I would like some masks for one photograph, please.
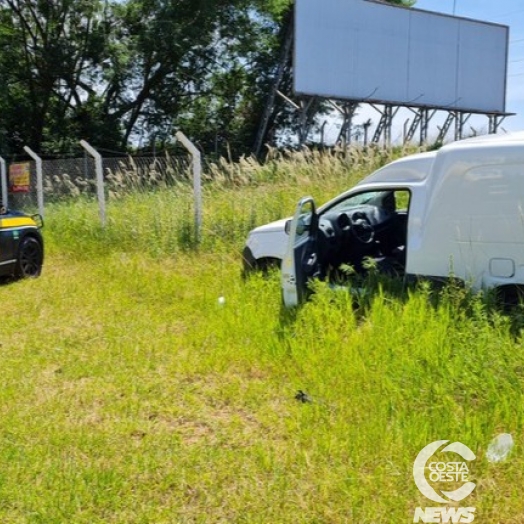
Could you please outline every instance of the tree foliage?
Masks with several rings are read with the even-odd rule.
[[[168,141],[175,128],[181,128],[196,140],[204,151],[238,155],[251,149],[264,106],[279,60],[292,9],[292,0],[62,0],[58,2],[46,0],[0,0],[0,85],[4,86],[0,100],[0,155],[12,155],[26,145],[45,154],[67,152],[83,137],[99,148],[124,150]],[[271,119],[271,127],[289,125],[291,116],[282,103]],[[290,65],[281,90],[291,95]],[[394,3],[412,4],[406,1],[390,0]]]

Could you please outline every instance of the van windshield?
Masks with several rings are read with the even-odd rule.
[[[337,212],[349,210],[356,207],[366,205],[373,205],[377,206],[380,205],[384,198],[391,191],[368,191],[354,195],[353,195],[339,202],[332,207],[329,208],[329,212],[333,211],[337,211]]]

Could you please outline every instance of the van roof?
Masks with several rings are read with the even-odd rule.
[[[493,134],[475,137],[470,138],[450,143],[435,151],[413,154],[394,161],[386,165],[362,180],[358,185],[373,183],[389,183],[401,181],[407,183],[421,182],[428,178],[432,170],[433,165],[437,157],[444,158],[454,151],[491,147],[510,146],[514,146],[520,143],[524,147],[524,131],[506,134]],[[478,151],[475,151],[474,157],[478,158]]]
[[[504,134],[491,134],[474,137],[450,143],[442,147],[440,150],[443,151],[462,148],[464,147],[479,146],[485,147],[491,145],[513,144],[516,142],[521,142],[524,146],[524,131],[523,131]]]
[[[437,154],[435,151],[413,154],[394,161],[386,165],[362,180],[359,184],[376,183],[388,183],[397,181],[401,181],[405,183],[419,182],[427,178],[431,171],[431,167]]]

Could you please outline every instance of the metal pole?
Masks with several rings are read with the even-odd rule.
[[[271,87],[261,120],[253,149],[253,152],[256,157],[260,156],[264,141],[266,137],[267,128],[274,109],[276,95],[284,77],[286,65],[289,59],[291,52],[294,34],[294,27],[293,14],[291,13],[287,23],[286,33],[284,39],[281,50],[281,54],[274,79]]]
[[[410,120],[409,118],[405,120],[403,127],[403,145],[405,146],[407,142],[408,125],[409,125]]]
[[[321,126],[320,131],[320,143],[321,147],[324,147],[325,143],[324,145],[325,128],[328,122],[327,121],[325,119]]]
[[[178,131],[175,136],[191,154],[192,158],[193,185],[194,203],[194,210],[195,232],[196,242],[199,243],[201,238],[202,216],[202,201],[201,178],[202,169],[201,162],[201,156],[200,152],[192,142],[180,131]]]
[[[38,155],[27,146],[24,146],[24,151],[34,160],[36,164],[37,186],[37,197],[38,211],[43,218],[44,214],[44,208],[43,185],[42,160]]]
[[[2,207],[8,209],[8,191],[6,161],[0,156],[0,173],[1,183],[2,203]]]
[[[103,173],[102,157],[91,145],[84,140],[80,140],[80,145],[94,158],[95,162],[95,167],[97,183],[97,195],[99,206],[99,214],[102,227],[105,227],[106,223],[106,210],[105,195]]]

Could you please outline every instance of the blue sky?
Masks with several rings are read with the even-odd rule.
[[[455,13],[456,15],[506,25],[510,27],[510,38],[509,47],[506,110],[510,113],[517,113],[517,116],[509,117],[503,122],[502,127],[508,131],[524,130],[524,1],[518,0],[418,0],[415,7],[420,9],[451,14]],[[478,120],[480,126],[485,125],[485,119]]]

